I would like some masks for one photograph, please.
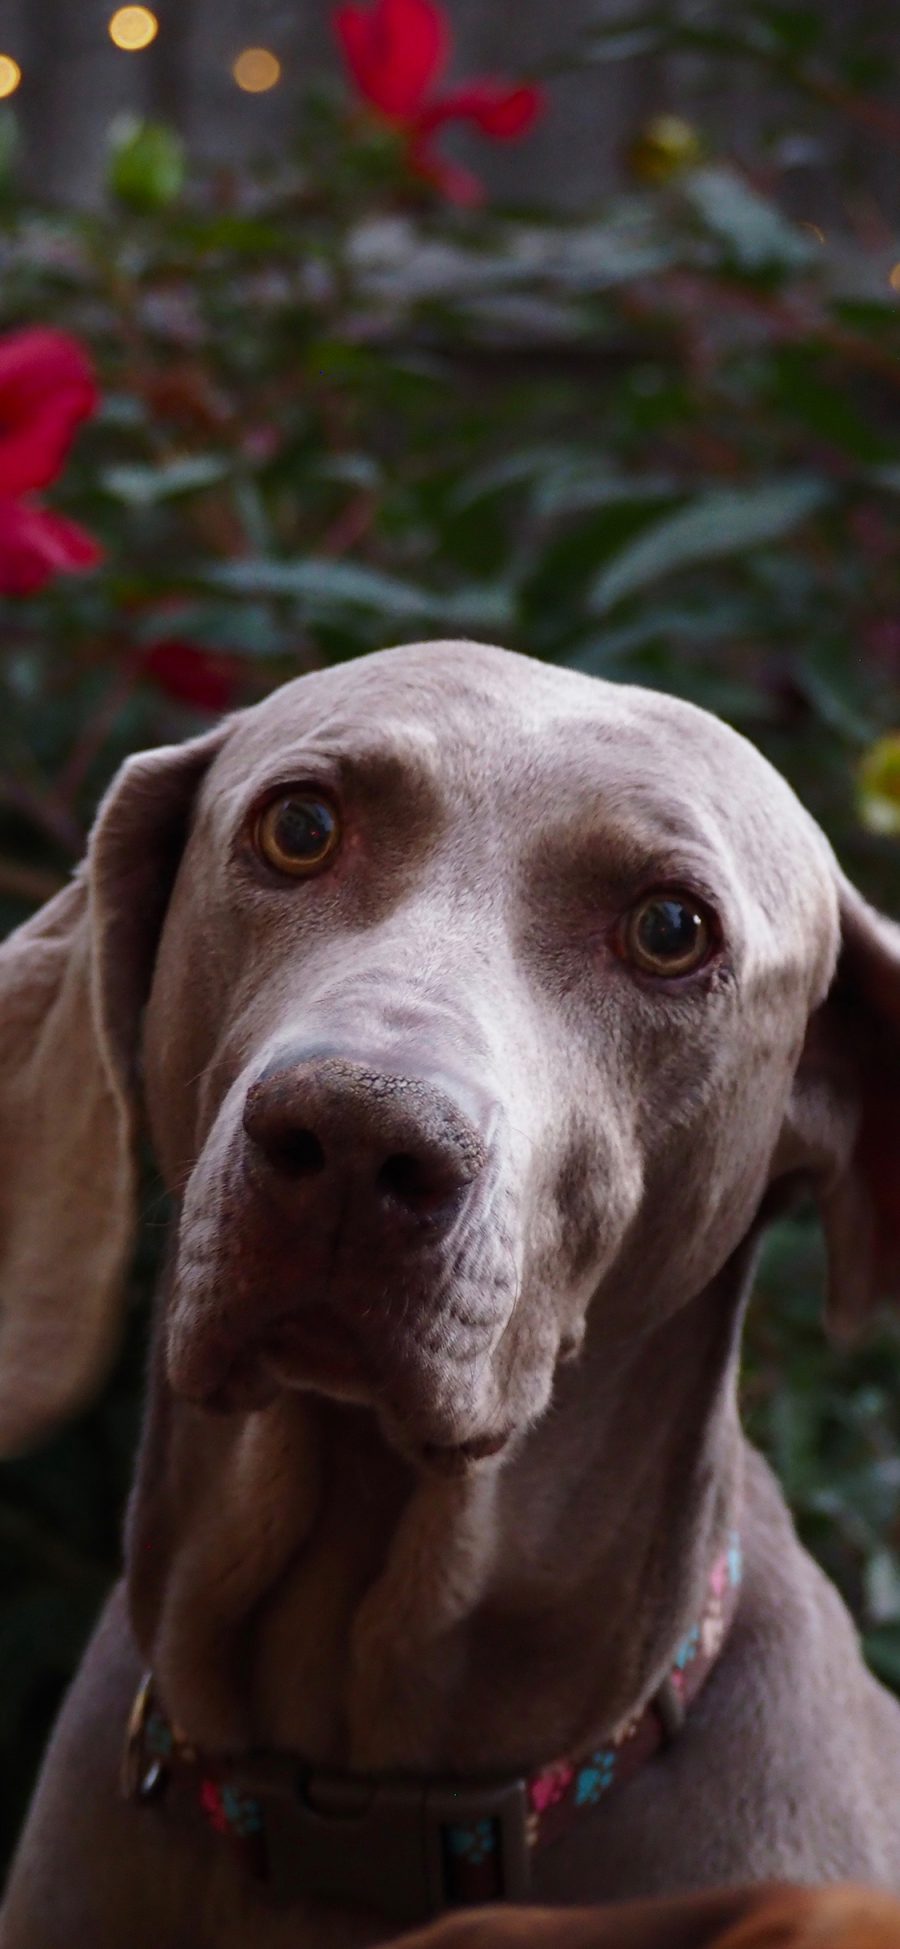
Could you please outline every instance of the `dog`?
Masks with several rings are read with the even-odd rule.
[[[102,802],[82,869],[0,954],[0,1448],[14,1453],[86,1400],[107,1365],[135,1223],[135,1143],[146,1131],[175,1212],[151,1361],[148,1410],[126,1530],[125,1567],[59,1718],[9,1883],[1,1948],[344,1949],[391,1940],[449,1903],[499,1897],[554,1907],[771,1881],[858,1881],[900,1891],[900,1707],[868,1674],[841,1598],[799,1545],[777,1485],[739,1429],[735,1384],[742,1313],[765,1224],[805,1193],[817,1199],[828,1243],[830,1316],[845,1330],[900,1287],[900,930],[865,904],[789,787],[740,735],[690,703],[543,665],[490,646],[453,642],[404,646],[297,680],[189,742],[130,758]]]

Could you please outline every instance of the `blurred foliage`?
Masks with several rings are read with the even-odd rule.
[[[864,813],[872,797],[896,801],[900,596],[900,321],[882,257],[848,229],[830,241],[785,216],[771,164],[744,173],[685,125],[634,131],[632,184],[595,212],[447,210],[409,172],[396,134],[323,89],[311,88],[285,164],[243,179],[224,168],[202,179],[165,129],[120,128],[111,147],[109,205],[84,215],[23,207],[14,193],[13,141],[2,135],[0,327],[55,322],[90,345],[104,393],[52,499],[104,542],[102,568],[0,606],[0,901],[8,924],[61,882],[80,852],[96,796],[128,750],[179,736],[290,676],[395,640],[471,633],[612,678],[666,688],[708,706],[748,733],[788,776],[871,898],[900,912],[900,861],[894,820]],[[854,1604],[875,1666],[900,1689],[900,1357],[890,1325],[849,1354],[830,1349],[820,1327],[820,1242],[810,1222],[773,1233],[750,1326],[746,1395],[751,1426],[779,1468],[803,1533]],[[0,1644],[5,1837],[12,1832],[45,1727],[115,1563],[141,1384],[142,1309],[161,1212],[151,1191],[132,1333],[113,1386],[97,1408],[44,1453],[5,1469],[0,1497]],[[793,101],[849,116],[864,137],[900,146],[900,125],[864,46],[830,45],[820,11],[754,3],[733,14],[672,2],[592,30],[577,58],[625,62],[659,46],[767,71],[789,128]]]

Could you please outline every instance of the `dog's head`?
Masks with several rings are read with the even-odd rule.
[[[393,1442],[440,1467],[497,1452],[547,1407],[558,1361],[577,1354],[586,1322],[612,1342],[645,1330],[708,1283],[754,1226],[772,1185],[807,1180],[819,1190],[833,1254],[835,1303],[849,1312],[900,1282],[900,932],[873,914],[841,877],[824,837],[771,766],[719,720],[673,698],[596,681],[473,644],[433,644],[396,650],[292,683],[197,741],[129,760],[102,804],[83,871],[0,952],[0,1446],[11,1451],[75,1405],[102,1367],[133,1224],[133,1127],[139,1102],[179,1216],[164,1331],[169,1385],[208,1408],[248,1412],[284,1388],[310,1388],[374,1407]]]

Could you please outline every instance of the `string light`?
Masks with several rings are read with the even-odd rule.
[[[108,31],[111,39],[118,48],[128,51],[140,51],[150,45],[157,35],[159,26],[158,19],[150,9],[139,5],[129,5],[118,8],[111,17],[108,24]]]
[[[264,93],[277,85],[281,76],[281,64],[275,55],[268,49],[261,47],[251,47],[243,50],[236,58],[232,67],[232,75],[238,87],[245,93]]]
[[[14,93],[18,87],[22,78],[21,69],[18,63],[13,57],[6,54],[0,54],[0,99],[5,99]]]
[[[900,293],[900,263],[896,263],[892,268],[888,277],[888,283],[893,290]]]

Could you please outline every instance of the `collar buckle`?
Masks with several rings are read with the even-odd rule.
[[[367,1908],[402,1923],[421,1922],[458,1903],[526,1899],[530,1880],[525,1779],[500,1782],[421,1782],[410,1778],[380,1779],[295,1768],[255,1771],[251,1762],[237,1769],[234,1785],[255,1797],[262,1808],[267,1858],[266,1889],[273,1902],[280,1906],[303,1897]]]
[[[149,1755],[146,1750],[146,1737],[148,1725],[153,1711],[153,1682],[151,1672],[144,1672],[130,1710],[120,1768],[120,1787],[123,1797],[130,1800],[145,1801],[153,1798],[165,1782],[165,1770],[161,1757]]]

